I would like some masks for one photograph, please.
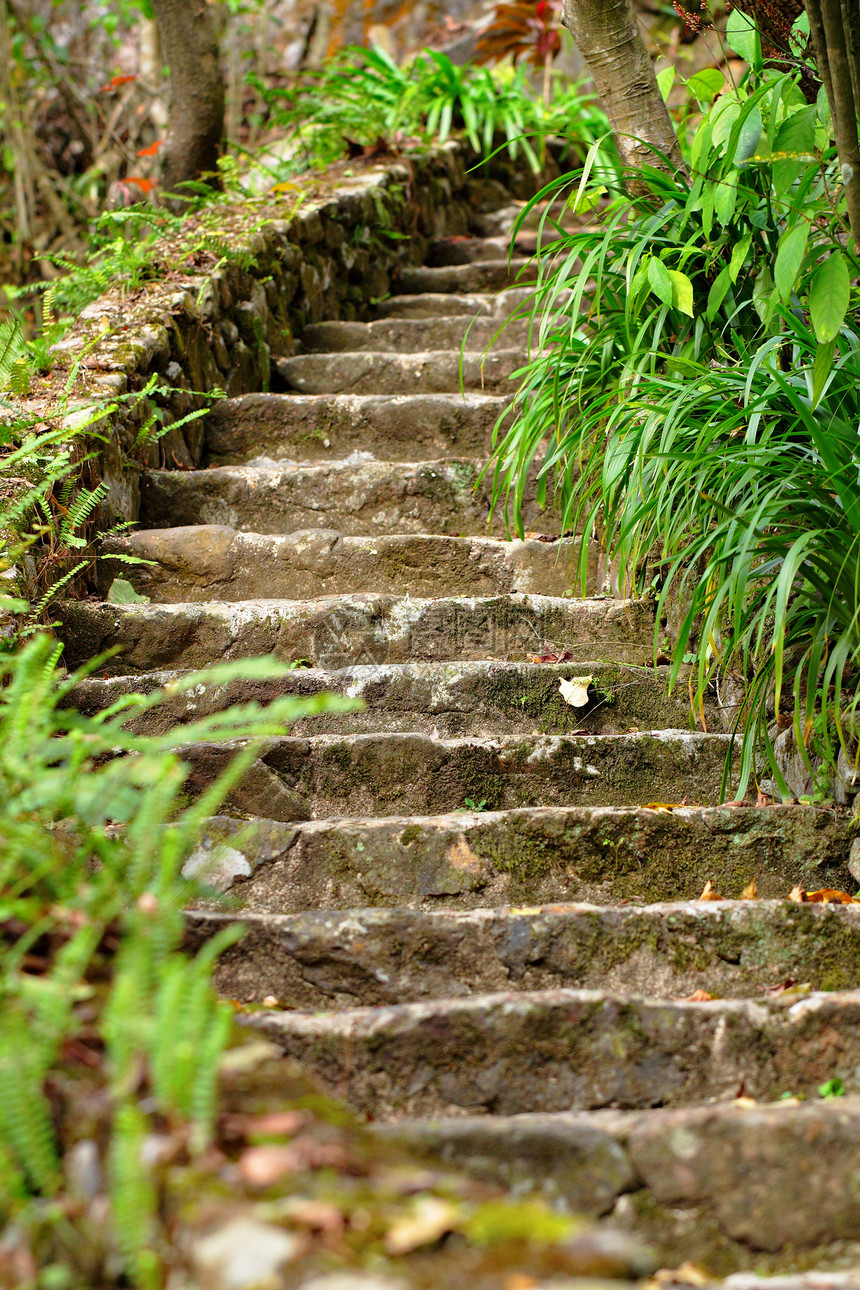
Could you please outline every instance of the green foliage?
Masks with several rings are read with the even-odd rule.
[[[788,688],[800,746],[813,750],[813,732],[834,731],[830,744],[852,748],[860,729],[860,495],[857,491],[860,341],[847,321],[855,316],[857,260],[845,236],[845,214],[825,97],[808,106],[793,75],[757,70],[736,90],[727,88],[684,140],[690,176],[644,168],[635,195],[616,188],[593,147],[580,177],[561,179],[540,194],[577,213],[601,203],[601,225],[565,235],[542,259],[534,333],[540,345],[521,375],[515,423],[496,439],[494,498],[520,533],[523,489],[530,463],[540,459],[540,495],[554,482],[560,493],[563,528],[600,532],[628,593],[643,592],[659,570],[658,633],[671,599],[679,597],[685,612],[675,645],[674,678],[693,654],[698,666],[698,698],[727,671],[746,682],[741,789],[764,763],[787,792],[773,759],[771,723]],[[695,97],[713,99],[715,86],[702,83]]]
[[[200,1152],[210,1139],[215,1109],[218,1058],[230,1039],[232,1008],[216,999],[209,980],[214,960],[236,932],[216,937],[194,958],[183,952],[183,909],[201,886],[181,873],[204,825],[257,754],[259,738],[283,733],[297,718],[355,705],[329,696],[277,699],[265,709],[255,703],[238,705],[165,736],[140,736],[129,731],[130,720],[163,701],[164,694],[129,695],[96,716],[84,716],[68,705],[71,688],[83,673],[65,677],[57,666],[61,647],[41,633],[0,662],[0,927],[0,1070],[5,1094],[0,1100],[0,1138],[5,1166],[0,1175],[0,1211],[23,1222],[40,1220],[37,1199],[58,1196],[66,1184],[63,1157],[82,1130],[75,1120],[74,1078],[69,1085],[69,1045],[101,1055],[97,1083],[111,1130],[110,1173],[115,1233],[129,1274],[141,1288],[161,1284],[152,1238],[157,1218],[157,1187],[141,1159],[141,1143],[163,1123],[189,1125],[189,1151]],[[220,778],[190,804],[185,799],[186,768],[179,749],[198,740],[238,740],[247,740]],[[224,666],[176,681],[171,694],[202,684],[223,685],[236,677],[275,680],[289,669],[266,659]]]
[[[365,146],[400,136],[444,142],[454,130],[462,130],[478,153],[490,154],[499,135],[513,159],[522,151],[535,172],[541,167],[540,152],[547,135],[558,133],[584,147],[608,130],[604,114],[575,86],[566,86],[545,103],[534,92],[524,68],[489,68],[455,65],[445,53],[426,49],[401,66],[377,46],[370,49],[350,48],[331,61],[312,79],[309,74],[296,88],[271,90],[258,83],[257,88],[268,99],[274,120],[295,138],[292,171],[306,165],[326,165],[343,158],[346,139]]]

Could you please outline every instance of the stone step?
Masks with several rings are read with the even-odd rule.
[[[856,1200],[860,1097],[846,1097],[835,1100],[724,1103],[709,1106],[623,1111],[464,1117],[378,1127],[383,1152],[393,1139],[421,1153],[521,1194],[536,1191],[548,1201],[591,1217],[611,1214],[615,1225],[634,1229],[654,1248],[658,1261],[668,1268],[689,1262],[723,1276],[754,1263],[758,1272],[814,1266],[817,1259],[857,1264],[860,1253],[860,1208]],[[733,1275],[724,1290],[855,1290],[856,1272],[822,1273],[771,1280]]]
[[[291,736],[268,740],[260,761],[305,807],[297,814],[291,802],[287,819],[351,816],[428,815],[474,806],[491,810],[544,805],[616,805],[654,800],[677,802],[688,793],[707,806],[718,802],[730,740],[728,735],[662,730],[625,735],[566,735],[441,739],[417,733]],[[183,750],[183,759],[192,765],[194,791],[212,782],[230,761],[234,751],[222,745],[194,744]],[[240,809],[267,816],[269,809],[244,791]]]
[[[316,667],[335,668],[353,665],[410,662],[460,662],[479,659],[524,660],[548,644],[558,653],[568,649],[575,658],[644,665],[653,662],[653,605],[647,601],[621,601],[606,597],[583,600],[525,595],[479,598],[414,599],[400,596],[356,595],[319,598],[311,602],[267,600],[242,602],[165,605],[119,605],[82,601],[59,602],[56,612],[66,646],[65,663],[72,667],[117,646],[123,652],[105,663],[103,674],[118,675],[163,668],[196,669],[217,661],[271,654],[287,661],[305,660]]]
[[[306,599],[361,590],[366,593],[415,595],[420,597],[499,594],[519,592],[558,596],[576,594],[578,543],[569,539],[556,543],[429,535],[364,537],[345,536],[332,529],[309,529],[284,535],[240,532],[215,523],[146,530],[102,543],[104,555],[119,555],[159,562],[154,566],[123,566],[122,574],[138,591],[160,602],[190,602],[281,597]],[[587,591],[592,596],[601,590],[604,579],[597,544],[591,544],[593,556]],[[98,571],[105,594],[119,568],[113,560],[101,560]]]
[[[558,988],[603,989],[618,993],[682,999],[701,989],[712,995],[757,998],[789,979],[806,982],[815,990],[852,990],[860,980],[860,906],[796,904],[785,901],[743,901],[671,903],[611,908],[579,904],[450,912],[371,908],[331,912],[309,911],[290,916],[242,914],[248,934],[223,954],[216,968],[217,989],[224,995],[248,1003],[275,997],[281,1006],[308,1010],[384,1005],[513,989],[532,991]],[[189,928],[195,947],[233,919],[232,914],[189,913]]]
[[[786,1091],[808,1097],[826,1080],[840,1079],[848,1093],[860,1092],[860,991],[703,1002],[643,999],[594,990],[559,989],[533,992],[505,992],[336,1012],[264,1012],[247,1019],[358,1110],[377,1119],[474,1113],[510,1115],[526,1112],[674,1106],[735,1099],[742,1093],[760,1100],[775,1100]]]
[[[482,462],[474,459],[450,458],[415,463],[377,461],[362,453],[343,460],[303,464],[290,463],[213,467],[200,471],[152,471],[141,474],[141,523],[148,528],[199,525],[219,525],[260,534],[287,534],[314,528],[356,537],[370,534],[487,536],[490,529],[491,479],[481,480]],[[560,530],[555,512],[538,508],[533,487],[523,509],[528,530],[551,534]],[[504,517],[500,512],[493,522],[498,537],[504,535]]]
[[[447,455],[486,456],[490,449],[493,429],[511,401],[499,395],[450,393],[417,395],[335,395],[251,394],[214,403],[204,418],[206,459],[217,464],[241,461],[267,452],[277,457],[311,462],[370,449],[382,461],[421,461]]]
[[[405,354],[418,354],[446,349],[458,352],[466,344],[470,352],[481,351],[492,344],[507,349],[527,349],[530,338],[528,322],[511,322],[501,330],[502,322],[493,316],[472,318],[465,314],[457,316],[420,319],[383,319],[368,323],[335,321],[319,323],[305,329],[300,339],[307,353],[332,352],[395,352]],[[534,337],[537,342],[538,332],[535,328]]]
[[[670,811],[635,807],[539,807],[504,812],[468,811],[428,817],[312,821],[297,825],[268,821],[249,824],[223,817],[209,822],[200,857],[210,871],[213,854],[222,868],[221,887],[230,887],[248,912],[294,914],[309,909],[335,910],[361,906],[467,909],[583,901],[599,904],[697,899],[709,880],[717,892],[735,899],[753,879],[763,899],[784,898],[797,883],[811,890],[824,887],[853,891],[856,885],[848,872],[849,821],[824,808],[782,804],[774,807],[679,807]]]
[[[292,728],[292,734],[392,732],[435,733],[446,736],[589,732],[608,734],[663,726],[681,728],[690,723],[690,704],[683,684],[667,695],[668,668],[632,668],[599,662],[558,665],[475,661],[471,662],[370,665],[329,671],[300,667],[278,682],[236,681],[226,685],[195,684],[193,695],[181,691],[134,722],[135,729],[154,735],[241,703],[254,701],[265,704],[283,695],[307,696],[327,692],[363,700],[364,710],[305,718]],[[178,672],[160,672],[108,679],[87,679],[74,688],[71,701],[81,710],[92,713],[103,710],[125,694],[167,687],[181,679]],[[559,693],[560,680],[591,675],[587,705],[574,708]],[[709,728],[719,730],[718,714],[706,708]]]
[[[503,257],[458,265],[435,267],[401,267],[394,283],[394,291],[401,294],[451,293],[458,294],[493,292],[514,285],[521,287],[535,282],[538,276],[538,265],[532,258]]]
[[[490,353],[444,349],[408,354],[368,351],[327,354],[307,354],[276,360],[276,371],[282,387],[308,395],[335,394],[403,394],[458,393],[462,390],[495,394],[514,393],[513,375],[524,367],[527,355],[524,347],[514,348],[495,347]]]
[[[515,258],[534,257],[539,247],[546,249],[557,239],[558,235],[553,226],[548,224],[541,235],[535,230],[520,231],[512,245],[511,236],[506,234],[488,237],[466,236],[450,236],[433,239],[429,244],[425,262],[428,267],[438,267],[473,263],[489,260],[502,260],[512,253]]]
[[[448,317],[452,315],[490,315],[499,321],[512,315],[529,309],[535,299],[534,287],[510,287],[496,294],[468,293],[449,293],[436,289],[429,289],[425,292],[407,295],[394,295],[374,305],[374,313],[379,319],[396,318],[419,318]],[[561,294],[558,298],[559,305],[567,298]]]

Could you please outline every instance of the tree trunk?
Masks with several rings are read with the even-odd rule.
[[[564,22],[586,62],[609,120],[623,164],[634,171],[647,167],[686,172],[675,130],[657,84],[652,60],[642,40],[632,0],[564,0]],[[635,176],[628,182],[632,190],[637,188]]]
[[[858,138],[858,109],[860,105],[860,41],[857,29],[858,19],[857,0],[806,0],[812,43],[819,74],[824,84],[830,108],[852,234],[856,245],[860,240],[860,142]]]
[[[216,35],[206,0],[153,0],[153,8],[160,35],[162,48],[170,70],[169,135],[162,166],[162,184],[165,191],[172,192],[183,183],[204,178],[218,187],[217,164],[223,132],[225,108],[225,87],[219,59]]]

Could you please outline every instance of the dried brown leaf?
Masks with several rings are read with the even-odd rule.
[[[754,900],[758,898],[757,881],[754,877],[744,888],[740,897],[741,900]]]
[[[725,899],[714,890],[711,880],[708,880],[699,898],[699,900],[719,901]]]
[[[687,997],[686,1001],[693,1002],[700,1002],[713,1001],[717,997],[700,988],[693,991],[691,995]]]

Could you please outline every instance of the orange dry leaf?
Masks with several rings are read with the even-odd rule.
[[[714,1000],[715,996],[702,989],[697,989],[689,996],[688,996],[686,1001],[693,1002],[702,1002]]]
[[[708,880],[699,898],[699,900],[719,901],[724,899],[720,894],[716,893],[713,888],[711,880]]]
[[[756,879],[754,877],[744,888],[739,899],[746,900],[754,900],[758,898],[757,883]]]
[[[113,77],[108,83],[100,87],[97,92],[112,92],[121,86],[132,82],[137,79],[136,75],[119,75]]]
[[[137,157],[145,157],[157,155],[158,151],[163,144],[165,140],[158,140],[148,146],[135,153]]]
[[[849,904],[854,903],[854,899],[846,892],[836,889],[820,889],[813,892],[808,892],[802,887],[798,885],[793,888],[788,897],[789,900],[795,903],[824,903]]]
[[[143,193],[149,193],[156,186],[156,182],[152,179],[138,176],[127,176],[123,182],[127,184],[133,184],[139,187]]]

